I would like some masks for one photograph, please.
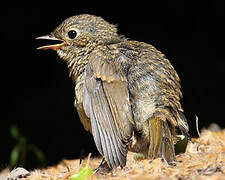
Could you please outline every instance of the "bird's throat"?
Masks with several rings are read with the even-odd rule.
[[[70,76],[73,82],[76,82],[77,78],[85,71],[86,65],[88,61],[88,54],[79,52],[74,53],[73,51],[67,51],[60,49],[61,50],[57,50],[57,53],[61,59],[67,63],[68,68],[69,72],[69,76]]]

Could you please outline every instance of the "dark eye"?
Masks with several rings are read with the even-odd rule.
[[[70,39],[74,39],[76,37],[77,33],[75,30],[71,30],[68,32],[68,36]]]

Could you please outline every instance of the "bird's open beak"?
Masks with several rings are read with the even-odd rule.
[[[46,36],[41,36],[36,38],[36,40],[41,39],[48,40],[57,41],[61,41],[61,43],[50,45],[43,46],[36,48],[39,50],[45,50],[49,49],[56,50],[60,49],[61,47],[65,45],[65,44],[66,43],[61,40],[57,38],[52,35],[44,35]]]

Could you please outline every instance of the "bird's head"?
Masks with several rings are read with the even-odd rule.
[[[36,39],[43,39],[52,40],[56,43],[56,40],[61,42],[61,43],[43,46],[37,49],[49,49],[56,50],[61,58],[65,59],[71,59],[71,56],[76,57],[80,54],[85,54],[89,51],[93,50],[96,46],[103,44],[108,44],[118,42],[123,39],[117,34],[117,28],[113,25],[107,22],[101,18],[93,15],[84,14],[82,15],[72,16],[64,21],[49,35],[39,37]]]

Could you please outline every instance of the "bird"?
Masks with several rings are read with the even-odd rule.
[[[176,142],[176,135],[178,131],[189,138],[189,126],[180,102],[182,95],[180,81],[179,77],[176,71],[164,54],[148,43],[128,39],[124,36],[119,34],[116,26],[104,20],[102,17],[88,14],[81,14],[70,17],[65,20],[52,32],[48,35],[38,37],[37,39],[44,39],[51,40],[52,44],[39,47],[36,49],[45,50],[50,49],[56,51],[58,55],[68,66],[69,75],[74,83],[75,97],[74,104],[78,113],[81,122],[86,130],[92,134],[97,149],[104,159],[103,163],[110,171],[120,166],[122,169],[126,164],[128,151],[140,153],[146,158],[152,160],[156,158],[160,158],[167,164],[172,166],[175,161],[175,154],[174,145]]]

